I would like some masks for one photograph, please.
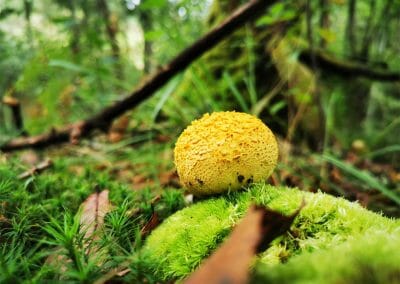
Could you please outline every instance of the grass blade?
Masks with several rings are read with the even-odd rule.
[[[324,160],[332,164],[351,175],[356,178],[366,183],[372,188],[376,189],[381,192],[381,193],[395,202],[400,206],[400,196],[394,192],[390,189],[381,184],[381,183],[377,178],[365,171],[359,169],[348,163],[343,162],[328,154],[325,154],[320,157]]]

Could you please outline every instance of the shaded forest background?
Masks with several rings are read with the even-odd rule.
[[[391,165],[389,183],[398,183],[399,150],[398,137],[400,132],[399,71],[398,43],[400,22],[397,16],[400,9],[398,1],[322,0],[321,1],[278,2],[258,20],[240,29],[178,76],[150,99],[114,123],[114,135],[107,135],[112,143],[123,141],[128,145],[139,139],[141,133],[163,135],[172,140],[192,120],[207,112],[222,110],[245,111],[261,117],[282,140],[282,165],[288,166],[295,153],[312,153],[333,155],[323,159],[318,177],[311,173],[309,188],[329,186],[324,184],[320,179],[332,179],[330,171],[325,164],[325,159],[346,159],[346,155],[356,154],[358,164],[374,162]],[[6,1],[2,3],[0,15],[1,65],[0,92],[3,98],[0,113],[1,143],[20,135],[34,135],[87,117],[127,94],[149,74],[155,71],[206,31],[215,26],[241,4],[241,1],[103,1]],[[21,121],[13,115],[12,103],[17,103],[22,110]],[[294,175],[289,174],[280,181],[299,186],[298,181],[289,181]],[[377,165],[378,174],[388,173]],[[307,166],[294,171],[304,171]]]
[[[286,167],[274,182],[314,189],[318,188],[354,199],[361,198],[358,187],[369,188],[370,178],[384,186],[398,188],[399,144],[400,123],[398,34],[400,5],[397,1],[322,0],[318,1],[279,1],[255,22],[247,24],[176,77],[147,101],[115,122],[105,139],[98,136],[89,142],[89,147],[99,139],[104,147],[113,147],[105,141],[128,147],[138,142],[158,139],[173,140],[186,125],[206,112],[229,110],[249,112],[262,118],[280,138],[282,167]],[[1,66],[0,91],[4,101],[0,108],[1,144],[19,135],[35,135],[87,117],[123,97],[179,52],[231,13],[243,1],[106,1],[102,0],[90,1],[4,1],[0,13]],[[22,110],[21,119],[16,118],[12,105],[16,103]],[[353,180],[348,181],[338,172],[332,172],[332,163]],[[364,168],[372,174],[366,176],[356,168]],[[342,160],[350,162],[350,169]],[[376,174],[384,180],[373,178]]]

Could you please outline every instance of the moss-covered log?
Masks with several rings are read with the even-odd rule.
[[[250,203],[260,204],[287,215],[296,210],[304,197],[306,205],[299,214],[287,235],[274,241],[271,246],[259,256],[260,264],[268,266],[268,271],[282,270],[283,263],[304,255],[308,262],[312,262],[313,252],[322,254],[321,258],[326,257],[322,263],[327,266],[322,268],[326,273],[335,276],[338,272],[330,268],[335,265],[342,267],[343,263],[350,263],[358,258],[356,254],[347,262],[339,263],[332,262],[329,252],[342,247],[350,254],[362,253],[358,245],[353,248],[345,244],[349,241],[355,242],[359,240],[368,245],[370,240],[374,245],[373,253],[377,257],[370,259],[372,265],[377,268],[387,262],[381,262],[389,247],[400,240],[400,222],[386,218],[378,214],[368,211],[357,204],[321,193],[310,193],[288,188],[277,188],[263,184],[257,184],[247,191],[209,199],[182,210],[168,218],[147,240],[143,252],[157,277],[162,281],[184,277],[189,274],[207,257],[218,247],[234,226],[247,210]],[[311,282],[313,276],[304,272]],[[388,242],[380,241],[390,235]],[[387,257],[399,259],[398,254]],[[370,236],[369,240],[365,240],[366,236]],[[296,282],[294,278],[289,283]],[[263,268],[259,271],[262,275]]]

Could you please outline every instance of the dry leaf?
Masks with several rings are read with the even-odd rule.
[[[172,171],[162,172],[159,175],[159,181],[161,186],[170,186],[176,188],[180,188],[181,186],[179,181],[179,177],[176,170],[170,170]]]
[[[165,143],[170,141],[171,139],[172,138],[166,135],[160,134],[157,136],[156,137],[155,141],[159,143]]]
[[[258,252],[262,251],[278,236],[286,232],[290,227],[293,221],[304,205],[304,200],[301,207],[289,216],[285,216],[277,212],[258,206],[251,206],[248,212],[241,222],[236,226],[230,236],[215,253],[202,264],[199,269],[186,279],[185,283],[189,284],[201,284],[205,283],[212,284],[229,283],[231,284],[248,282],[248,270],[254,255]]]
[[[108,198],[109,190],[104,190],[99,193],[94,193],[89,196],[81,205],[82,209],[82,213],[80,221],[81,225],[81,228],[85,234],[85,239],[95,240],[98,236],[96,234],[103,225],[105,216],[111,209],[111,205]]]
[[[154,183],[154,181],[147,177],[140,174],[138,174],[131,178],[132,185],[133,183],[133,188],[136,190],[140,190],[149,186],[153,185]]]
[[[115,143],[121,141],[123,138],[129,125],[130,119],[128,115],[123,115],[113,123],[109,131],[108,135],[108,139],[111,143]]]
[[[154,211],[150,219],[141,230],[141,234],[142,238],[146,236],[154,229],[159,225],[160,221],[157,213],[155,212]]]
[[[111,205],[108,198],[109,190],[103,190],[102,192],[98,192],[91,194],[81,205],[82,211],[81,220],[80,218],[81,229],[85,234],[85,246],[87,249],[86,253],[89,254],[97,249],[90,246],[91,243],[98,238],[98,233],[100,229],[104,223],[104,218],[107,213],[111,210]],[[63,274],[67,269],[66,264],[72,261],[62,253],[62,249],[58,246],[51,255],[48,256],[46,260],[46,264],[58,267],[59,271]]]
[[[28,150],[21,153],[21,154],[19,158],[22,163],[28,166],[34,166],[34,165],[39,163],[39,158],[38,153],[32,150]]]

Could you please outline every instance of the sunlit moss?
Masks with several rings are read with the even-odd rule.
[[[250,203],[262,204],[288,215],[299,207],[304,197],[306,205],[296,219],[289,233],[282,237],[275,240],[270,248],[260,255],[259,259],[262,264],[277,265],[290,259],[294,256],[330,248],[344,243],[349,240],[356,240],[366,235],[377,236],[381,234],[389,234],[400,229],[400,223],[364,209],[356,203],[352,203],[340,198],[336,198],[323,193],[309,193],[287,188],[278,188],[262,184],[257,184],[249,191],[233,193],[226,196],[211,198],[184,209],[171,216],[157,229],[148,238],[143,251],[156,274],[161,279],[182,278],[195,269],[202,260],[206,257],[220,244],[247,209]]]
[[[272,266],[259,263],[255,268],[252,282],[257,283],[277,283],[281,284],[286,283],[359,283],[399,283],[400,279],[400,254],[398,251],[398,245],[400,241],[400,227],[398,229],[390,233],[379,230],[370,232],[362,236],[351,238],[347,241],[337,246],[332,246],[331,248],[314,252],[306,252],[292,258],[285,264]]]

